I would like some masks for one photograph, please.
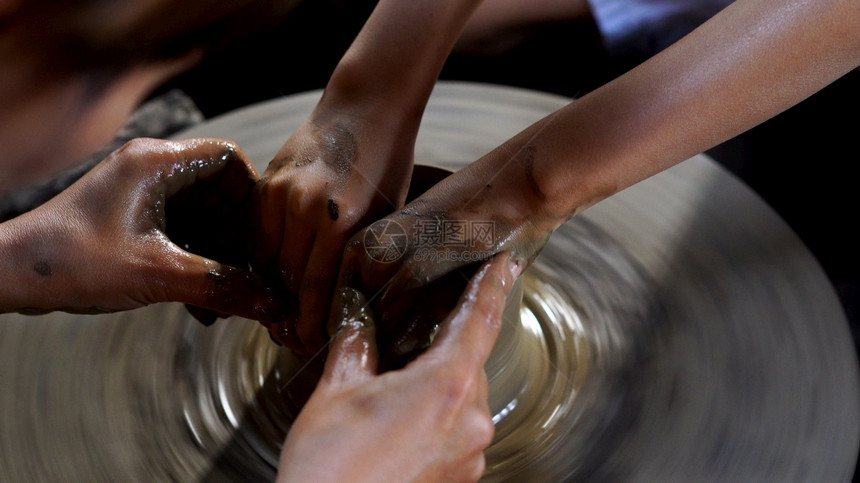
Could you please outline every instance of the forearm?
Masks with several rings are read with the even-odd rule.
[[[336,103],[360,103],[364,107],[378,107],[377,111],[390,113],[390,117],[399,117],[417,126],[427,100],[445,61],[470,16],[481,0],[381,0],[349,49],[338,64],[326,89],[326,98],[336,98]]]
[[[344,159],[355,173],[376,191],[385,195],[384,212],[405,198],[408,177],[411,172],[415,139],[425,106],[447,57],[470,15],[482,0],[381,0],[355,40],[337,66],[319,102],[309,120],[325,143],[335,148],[338,156],[347,155]]]
[[[610,195],[744,131],[794,105],[860,64],[860,3],[842,0],[800,0],[796,1],[740,0],[684,39],[637,68],[530,127],[485,158],[474,169],[485,169],[485,177],[507,164],[518,168],[531,183],[519,182],[520,199],[549,212],[569,217]]]

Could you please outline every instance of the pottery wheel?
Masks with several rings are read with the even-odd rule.
[[[599,203],[559,229],[523,280],[522,304],[515,304],[487,368],[491,381],[491,406],[498,431],[488,452],[486,481],[848,481],[854,471],[860,436],[860,388],[857,359],[845,317],[834,292],[817,262],[783,221],[748,188],[709,159],[700,155]],[[302,386],[309,378],[289,352],[273,345],[258,324],[232,317],[206,329],[192,320],[178,304],[162,304],[135,311],[105,316],[0,316],[0,481],[264,481],[274,477],[279,446],[300,405]],[[567,103],[568,99],[516,89],[472,84],[444,83],[437,86],[426,111],[416,148],[416,162],[456,169],[477,158],[533,122]],[[261,170],[314,106],[321,92],[311,92],[248,107],[194,128],[178,137],[214,136],[235,139]]]

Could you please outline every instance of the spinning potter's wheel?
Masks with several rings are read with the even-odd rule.
[[[487,481],[848,481],[856,463],[860,433],[860,387],[856,355],[841,307],[821,268],[789,228],[751,191],[704,156],[698,156],[598,204],[559,229],[522,281],[522,302],[511,304],[501,337],[487,366],[498,436],[487,452]],[[221,320],[209,329],[196,324],[179,305],[164,304],[130,312],[103,316],[52,314],[40,317],[0,315],[0,481],[249,481],[273,477],[279,444],[313,375],[287,352],[274,346],[257,323],[236,319]],[[566,103],[566,99],[514,89],[464,84],[439,84],[429,104],[416,147],[417,161],[457,170],[533,122]],[[235,139],[261,169],[318,101],[318,91],[244,109],[192,129],[180,137],[215,136]]]

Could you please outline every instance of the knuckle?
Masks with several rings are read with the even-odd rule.
[[[286,198],[286,184],[277,181],[268,174],[264,174],[255,187],[256,195],[262,202],[261,209],[267,209],[279,198]]]
[[[467,481],[475,482],[479,481],[482,477],[485,471],[486,467],[486,460],[484,455],[481,454],[477,456],[475,461],[472,467],[471,473],[466,476]]]
[[[118,155],[129,155],[134,156],[139,155],[147,151],[151,142],[151,140],[147,138],[135,138],[128,141],[115,151],[114,153]]]
[[[151,152],[150,145],[152,141],[142,138],[135,138],[127,142],[111,154],[109,158],[112,161],[125,172],[130,173],[141,169],[147,164],[147,159]]]
[[[364,218],[367,212],[364,208],[353,204],[342,204],[339,209],[339,218],[341,221],[340,225],[344,233],[352,231],[352,227],[358,225]]]
[[[439,375],[435,377],[436,381],[436,385],[444,399],[446,406],[458,406],[468,399],[472,393],[475,386],[473,376],[467,371],[438,371]]]
[[[367,252],[365,249],[365,239],[366,229],[364,229],[351,236],[344,246],[344,261],[351,260],[357,257],[368,256]]]
[[[486,411],[482,411],[481,415],[475,418],[475,427],[473,431],[474,439],[474,449],[477,451],[481,451],[490,445],[495,435],[495,427],[492,421],[491,415]]]
[[[303,214],[308,212],[314,204],[315,198],[314,194],[309,188],[299,185],[291,185],[286,196],[287,211],[292,214],[295,215]]]
[[[227,156],[231,159],[242,159],[242,155],[243,153],[240,147],[233,141],[228,139],[220,138],[212,138],[208,140],[208,141],[216,145],[223,155]]]
[[[342,218],[333,223],[325,227],[328,237],[331,237],[332,241],[335,243],[343,244],[345,250],[348,246],[347,241],[352,239],[356,232],[357,227],[352,223],[345,221]]]

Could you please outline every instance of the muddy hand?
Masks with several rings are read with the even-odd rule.
[[[470,166],[446,178],[396,213],[374,223],[357,234],[347,244],[338,282],[338,290],[357,289],[367,294],[377,318],[382,365],[386,367],[400,367],[428,346],[437,327],[454,306],[467,281],[482,262],[503,251],[509,251],[524,264],[528,264],[538,255],[556,224],[550,216],[521,216],[517,192],[505,179],[515,172],[512,165],[507,170],[481,172]],[[331,322],[339,317],[334,307]]]
[[[494,429],[488,405],[488,382],[484,367],[501,327],[501,316],[507,294],[523,267],[503,253],[484,265],[474,277],[451,315],[443,321],[440,333],[428,351],[403,369],[380,374],[373,315],[360,292],[351,291],[340,300],[343,309],[330,349],[322,379],[292,427],[281,454],[278,481],[478,481],[486,467],[483,451],[491,442]]]
[[[233,314],[264,321],[281,318],[285,310],[260,278],[248,270],[246,234],[250,191],[257,173],[239,149],[228,141],[213,139],[174,141],[137,139],[123,146],[61,194],[37,209],[0,225],[0,244],[3,286],[16,287],[0,299],[0,311],[42,313],[57,310],[80,313],[108,312],[131,309],[158,302],[175,301],[202,308],[209,323],[213,314]],[[175,234],[178,245],[166,236],[165,231]],[[224,264],[188,250],[223,260]]]
[[[372,123],[352,122],[350,116],[322,114],[319,107],[312,117],[294,133],[268,167],[256,189],[256,242],[255,267],[289,300],[293,310],[287,318],[269,327],[272,338],[298,352],[306,353],[318,350],[325,340],[325,322],[345,243],[356,231],[371,221],[402,206],[412,167],[411,140],[400,141],[377,131],[380,127]]]

